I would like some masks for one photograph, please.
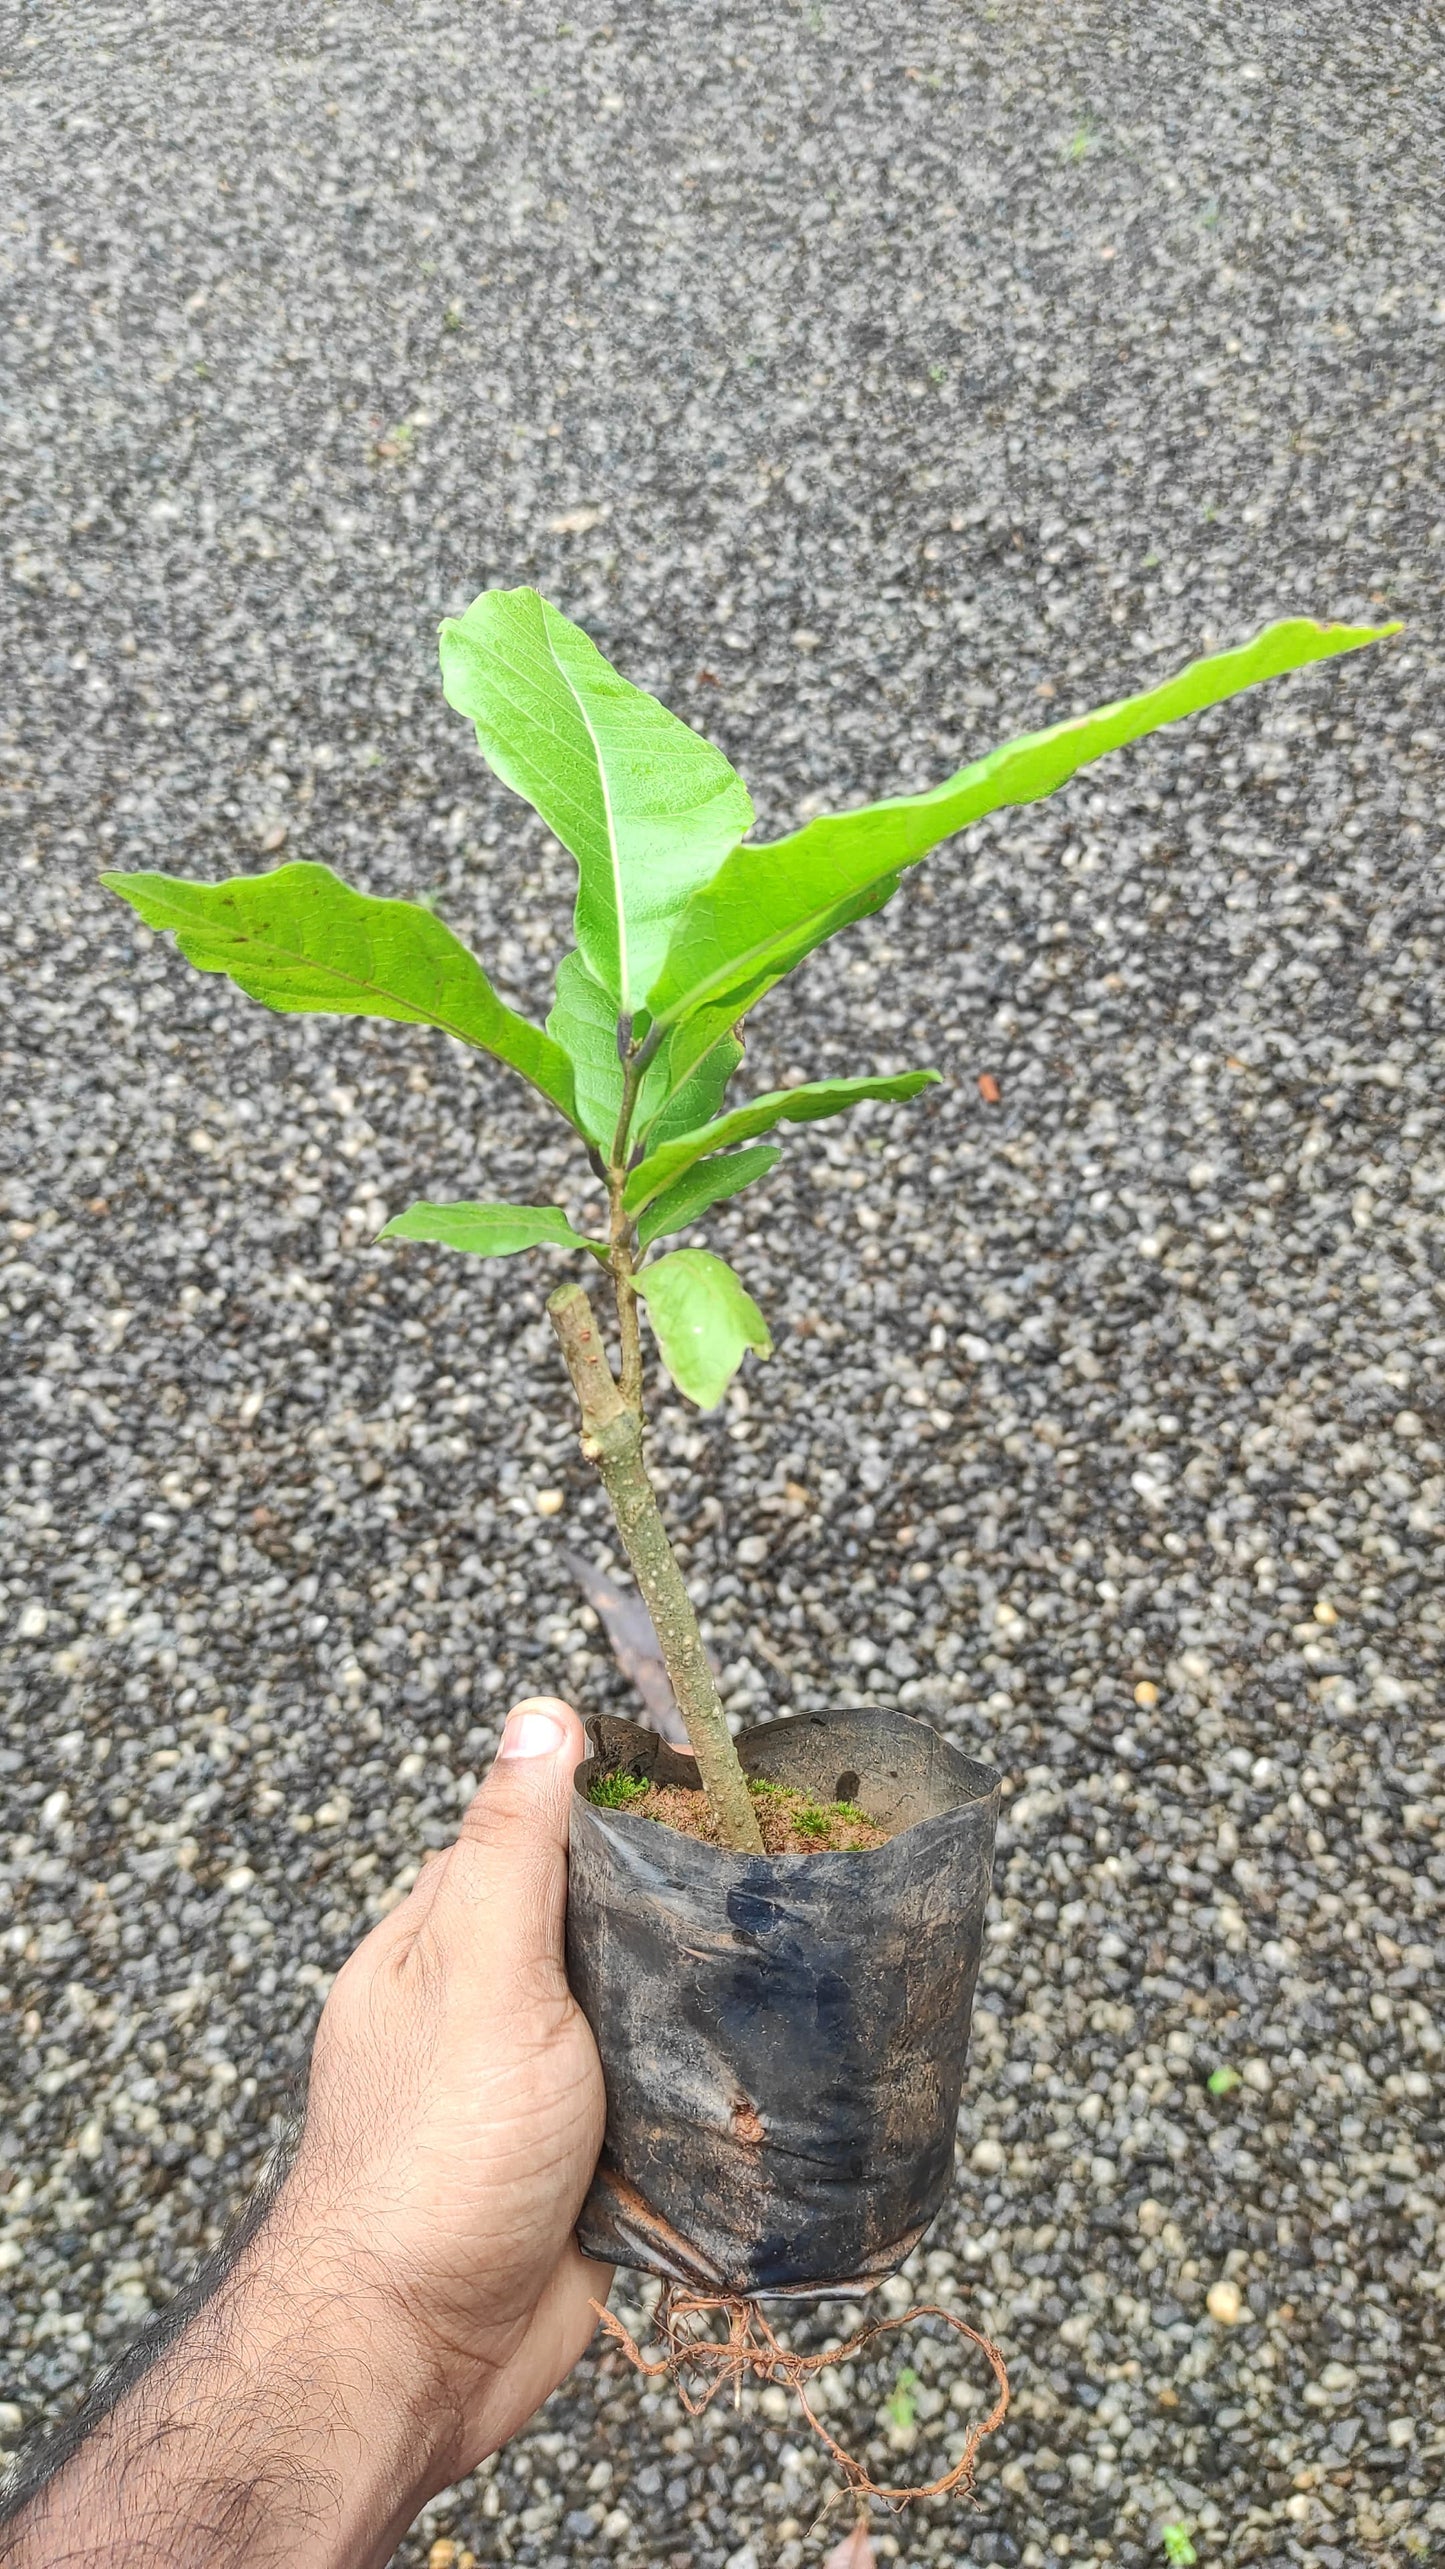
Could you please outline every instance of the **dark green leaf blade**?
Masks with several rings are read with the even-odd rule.
[[[713,1205],[731,1198],[748,1185],[768,1174],[782,1156],[779,1146],[759,1145],[751,1148],[701,1161],[646,1207],[638,1222],[638,1240],[643,1249],[659,1238],[685,1229]]]
[[[531,803],[579,863],[576,940],[592,972],[626,1015],[636,1013],[662,962],[674,920],[692,891],[710,878],[753,821],[747,789],[722,754],[652,697],[620,677],[584,633],[531,589],[484,591],[461,617],[443,622],[439,644],[447,702],[474,722],[481,751],[500,778]]]
[[[501,1257],[541,1245],[589,1250],[598,1259],[606,1259],[606,1246],[574,1232],[560,1206],[529,1207],[504,1203],[457,1202],[440,1205],[422,1200],[386,1224],[378,1238],[436,1243],[474,1255]]]
[[[149,928],[174,934],[179,950],[201,971],[225,974],[246,994],[278,1012],[365,1016],[430,1025],[516,1069],[575,1122],[574,1082],[567,1056],[542,1029],[521,1018],[497,997],[475,957],[435,915],[415,903],[360,894],[321,864],[298,861],[265,874],[203,884],[152,872],[101,874],[102,883],[131,905]]]
[[[775,1128],[780,1122],[808,1122],[839,1113],[866,1101],[905,1102],[941,1078],[937,1071],[926,1069],[891,1075],[849,1078],[808,1083],[793,1089],[771,1092],[697,1130],[660,1145],[632,1170],[623,1193],[627,1211],[637,1213],[701,1158]]]
[[[726,1262],[701,1249],[683,1249],[668,1254],[644,1269],[636,1279],[636,1291],[644,1299],[664,1365],[677,1388],[706,1411],[717,1406],[749,1348],[764,1359],[772,1353],[772,1340],[761,1312]]]
[[[1044,799],[1086,764],[1145,735],[1271,678],[1384,638],[1399,625],[1362,629],[1291,618],[1271,625],[1243,646],[1197,660],[1157,687],[1005,744],[926,793],[887,799],[851,812],[820,817],[780,841],[733,850],[712,880],[692,896],[677,922],[660,975],[647,997],[651,1015],[668,1023],[703,1006],[745,1005],[851,917],[849,905],[954,834],[996,810]]]

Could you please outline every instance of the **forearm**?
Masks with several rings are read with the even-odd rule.
[[[350,2256],[344,2270],[322,2241],[307,2239],[283,2200],[182,2334],[0,2533],[3,2569],[218,2569],[381,2569],[419,2508],[449,2477],[445,2456],[456,2423],[397,2315],[368,2290],[364,2264]]]

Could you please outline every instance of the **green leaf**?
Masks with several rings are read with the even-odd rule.
[[[770,945],[765,962],[730,985],[720,1000],[703,1001],[695,1011],[690,1004],[672,1026],[675,1037],[701,1020],[707,1027],[717,1022],[734,1023],[745,1015],[812,950],[849,926],[881,909],[899,888],[900,874],[891,871],[821,913],[811,911],[794,933],[781,936]]]
[[[742,1058],[743,1049],[725,1013],[707,1012],[672,1029],[644,1083],[634,1122],[634,1138],[653,1147],[710,1122],[717,1114],[727,1085]]]
[[[630,1173],[624,1192],[624,1206],[636,1214],[699,1159],[773,1128],[781,1122],[808,1122],[839,1113],[867,1100],[904,1101],[941,1078],[934,1070],[915,1070],[890,1076],[861,1077],[814,1082],[793,1089],[770,1092],[706,1126],[658,1146]]]
[[[1242,2084],[1240,2073],[1228,2065],[1220,2065],[1211,2072],[1206,2084],[1210,2094],[1217,2097],[1227,2095]]]
[[[464,613],[441,626],[440,654],[446,700],[474,722],[482,751],[498,776],[533,805],[579,863],[576,939],[591,971],[627,1016],[636,1013],[662,962],[674,920],[691,892],[708,880],[753,822],[748,790],[721,753],[655,700],[615,672],[586,635],[531,589],[485,591]]]
[[[638,1223],[639,1244],[645,1248],[657,1239],[686,1228],[714,1204],[727,1200],[750,1184],[768,1174],[782,1156],[778,1146],[758,1145],[753,1148],[701,1161],[646,1208]]]
[[[554,1003],[546,1021],[547,1031],[572,1062],[576,1089],[577,1123],[610,1161],[623,1097],[623,1071],[618,1049],[618,1010],[576,949],[563,958],[556,975]],[[632,1123],[632,1140],[665,1139],[698,1126],[716,1114],[729,1079],[742,1057],[743,1047],[733,1035],[728,1012],[704,1012],[671,1030],[644,1076]]]
[[[726,1262],[701,1249],[682,1249],[668,1254],[642,1270],[635,1280],[635,1290],[645,1301],[664,1365],[677,1388],[706,1411],[717,1406],[749,1347],[764,1359],[772,1353],[772,1340],[759,1309]]]
[[[466,1202],[439,1204],[421,1201],[387,1223],[378,1238],[438,1243],[473,1255],[497,1257],[542,1245],[582,1249],[605,1261],[607,1247],[574,1232],[560,1207]]]
[[[581,954],[576,949],[564,956],[556,972],[554,1002],[545,1022],[548,1035],[561,1047],[573,1067],[577,1121],[585,1136],[610,1157],[623,1096],[623,1071],[618,1049],[618,1010],[615,1002],[589,969]]]
[[[269,872],[208,885],[150,872],[101,874],[102,883],[131,905],[149,928],[173,933],[182,954],[201,971],[227,974],[247,995],[280,1012],[365,1016],[430,1025],[515,1067],[575,1123],[574,1076],[564,1051],[543,1032],[500,1002],[476,959],[444,923],[416,903],[361,895],[322,864],[299,862]]]
[[[736,1015],[825,938],[860,914],[852,905],[878,906],[898,873],[952,835],[994,811],[1046,798],[1084,765],[1161,727],[1279,674],[1369,644],[1400,627],[1356,628],[1295,619],[1272,624],[1246,645],[1201,659],[1159,686],[1002,746],[926,793],[890,799],[846,813],[820,817],[780,841],[735,849],[683,909],[647,1004],[652,1017],[670,1023],[704,1005],[730,1007]]]

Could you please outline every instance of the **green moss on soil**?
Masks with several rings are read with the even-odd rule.
[[[750,1777],[747,1782],[756,1806],[765,1851],[771,1854],[868,1850],[885,1842],[887,1833],[850,1801],[819,1802],[807,1792],[760,1777]],[[711,1844],[721,1844],[713,1814],[701,1792],[677,1786],[660,1788],[637,1777],[621,1772],[594,1779],[588,1798],[599,1807],[625,1810]]]

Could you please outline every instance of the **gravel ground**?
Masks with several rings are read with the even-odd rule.
[[[272,1019],[182,965],[93,884],[102,861],[213,873],[315,855],[377,891],[426,892],[537,1011],[565,931],[567,866],[485,773],[434,680],[433,627],[488,581],[535,580],[745,767],[768,828],[835,799],[936,778],[967,753],[1292,610],[1407,618],[1400,642],[1208,717],[949,849],[759,1013],[747,1079],[935,1061],[950,1085],[919,1105],[793,1136],[772,1188],[714,1221],[780,1342],[713,1419],[658,1405],[668,1500],[738,1716],[869,1695],[924,1714],[1007,1769],[1010,1791],[955,2191],[914,2276],[998,2336],[1018,2393],[969,2513],[923,2509],[880,2528],[890,2562],[1149,2561],[1179,2519],[1205,2560],[1403,2564],[1442,2547],[1442,1823],[1438,915],[1441,28],[1432,10],[1297,0],[642,6],[622,20],[348,0],[323,12],[89,5],[9,18],[4,613],[22,701],[5,754],[16,824],[6,1036],[5,1749],[3,2218],[4,2438],[57,2414],[214,2238],[261,2164],[338,1960],[449,1832],[518,1689],[622,1702],[561,1547],[613,1558],[539,1309],[550,1272],[367,1245],[412,1193],[550,1193],[568,1170],[519,1090],[407,1029]],[[400,2560],[801,2569],[838,2534],[813,2520],[830,2477],[776,2392],[696,2427],[605,2358],[584,2364],[527,2436],[422,2519]],[[909,2471],[939,2468],[982,2392],[963,2355],[919,2346]],[[889,2463],[890,2362],[828,2383],[837,2430]]]

